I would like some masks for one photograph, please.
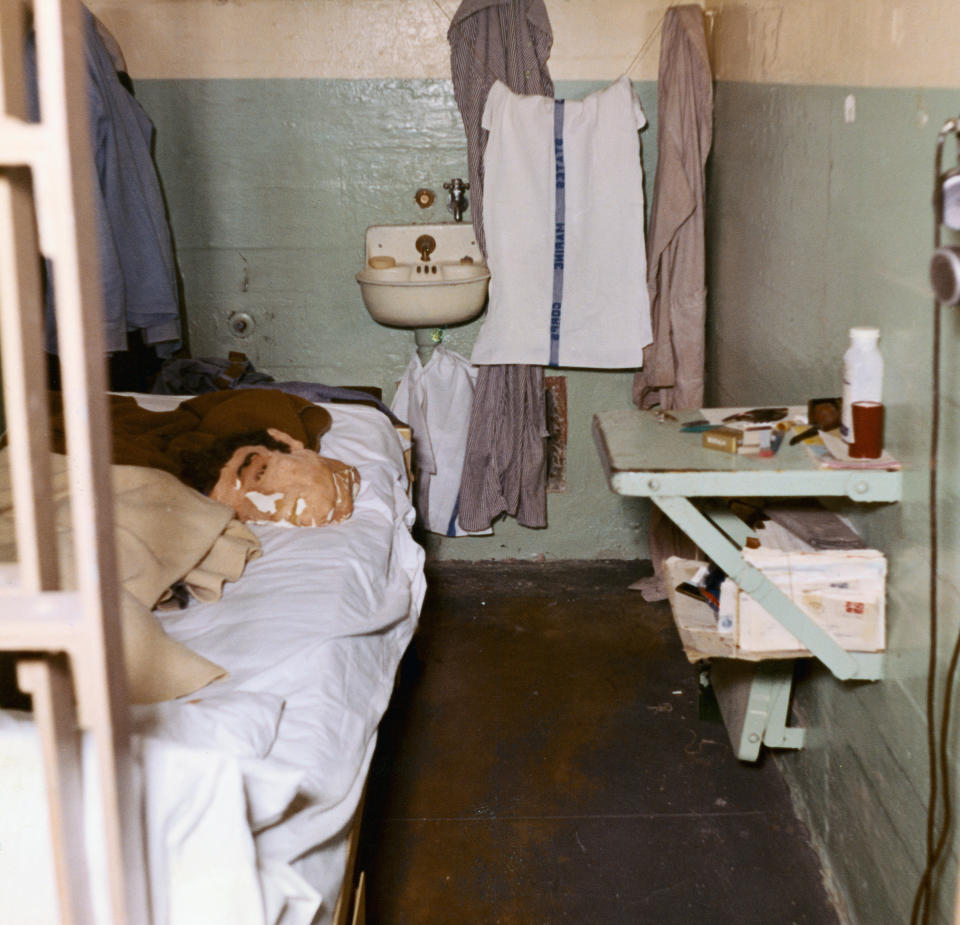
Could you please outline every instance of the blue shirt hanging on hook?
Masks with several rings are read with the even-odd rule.
[[[122,84],[108,49],[101,38],[93,15],[83,6],[88,117],[97,181],[94,189],[96,228],[104,306],[105,349],[110,353],[127,350],[127,331],[141,330],[145,344],[157,345],[160,356],[169,356],[179,348],[181,335],[178,288],[171,236],[159,180],[150,149],[154,132],[152,123],[131,93]],[[40,117],[36,67],[36,50],[32,34],[25,55],[28,108],[34,121]],[[46,349],[58,353],[53,286],[55,276],[48,266]],[[40,224],[40,246],[44,246],[44,227]]]

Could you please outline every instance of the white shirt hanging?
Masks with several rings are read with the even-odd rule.
[[[415,492],[417,509],[426,530],[448,536],[474,535],[460,528],[457,519],[460,484],[477,371],[465,357],[437,345],[425,367],[416,353],[412,358],[399,384],[390,409],[412,427],[414,438]],[[488,535],[492,530],[481,531]]]

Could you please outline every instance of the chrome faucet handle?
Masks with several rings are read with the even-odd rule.
[[[447,202],[447,210],[453,213],[455,223],[463,220],[463,214],[469,206],[469,200],[467,199],[466,192],[470,187],[469,182],[465,182],[460,178],[455,178],[447,182],[443,182],[443,188],[449,191]]]

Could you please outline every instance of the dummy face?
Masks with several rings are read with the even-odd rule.
[[[351,514],[360,479],[356,469],[336,460],[324,458],[304,447],[302,443],[275,429],[268,429],[270,436],[292,448],[290,454],[260,446],[247,446],[237,449],[221,470],[219,479],[210,494],[212,498],[233,508],[241,521],[284,522],[296,526],[321,526],[346,520]]]

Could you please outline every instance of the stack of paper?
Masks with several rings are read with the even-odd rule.
[[[781,591],[846,649],[857,651],[882,651],[885,644],[885,583],[887,564],[883,553],[872,549],[854,549],[811,551],[788,551],[760,548],[743,550],[744,559],[756,567]],[[727,579],[721,588],[718,628],[735,636],[739,649],[757,652],[784,652],[805,649],[799,640],[768,613],[765,608]]]

